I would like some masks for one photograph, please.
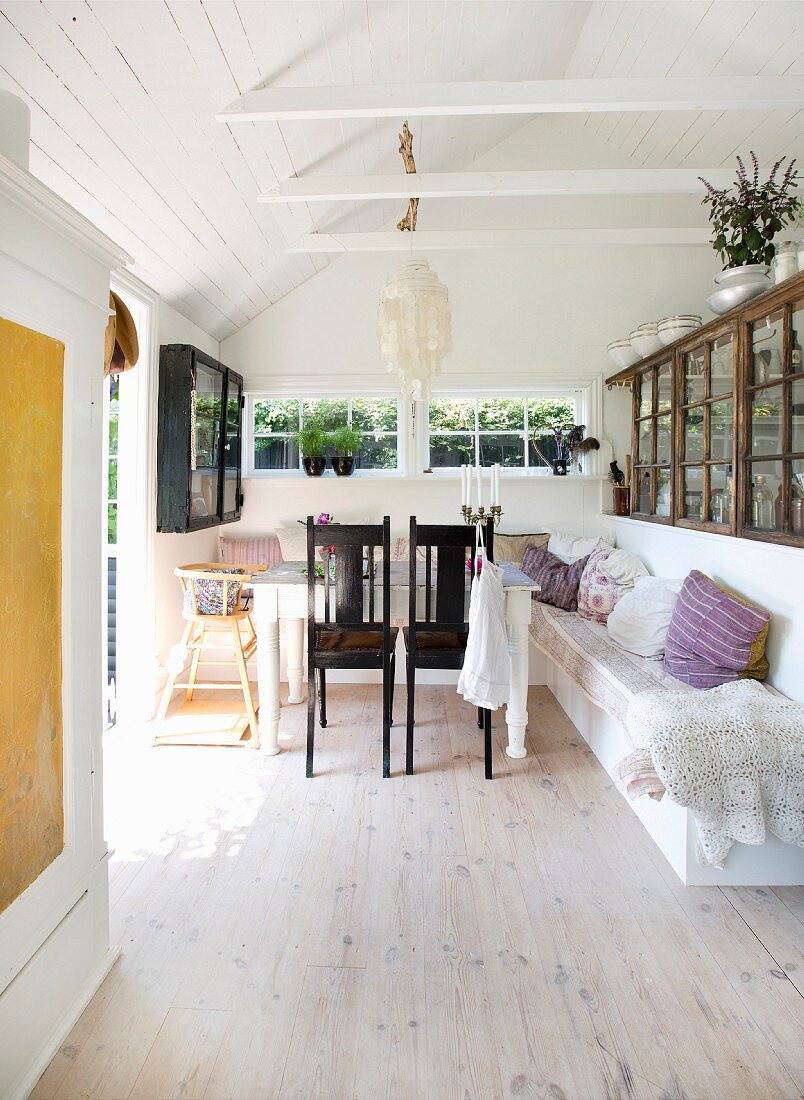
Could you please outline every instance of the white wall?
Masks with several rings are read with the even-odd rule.
[[[194,562],[218,560],[218,535],[220,528],[184,534],[157,533],[155,537],[154,556],[154,589],[156,614],[156,641],[157,659],[162,665],[172,645],[178,643],[183,628],[181,596],[178,581],[172,572],[177,566]],[[217,340],[165,303],[160,301],[158,312],[158,345],[175,343],[190,344],[216,358],[220,357],[220,346]],[[227,525],[229,529],[237,525]]]
[[[535,385],[612,373],[616,370],[606,354],[606,345],[641,323],[670,313],[701,312],[716,268],[707,251],[691,247],[655,248],[532,250],[507,249],[484,252],[444,252],[429,256],[431,265],[448,288],[453,320],[453,353],[445,363],[441,383],[471,374],[477,385],[505,384],[506,377],[527,375]],[[247,389],[253,390],[294,379],[323,375],[394,385],[381,362],[376,332],[377,305],[383,284],[400,259],[388,254],[349,254],[339,259],[221,343],[223,361],[244,375]]]
[[[769,682],[792,698],[804,703],[804,678],[802,674],[802,655],[804,651],[804,550],[648,523],[631,519],[603,518],[604,525],[615,533],[619,545],[639,555],[655,575],[682,579],[693,567],[700,570],[739,595],[768,610],[772,614],[767,651],[770,668]]]
[[[101,486],[103,478],[103,345],[108,314],[109,270],[125,262],[125,254],[35,179],[0,154],[0,316],[64,342],[64,403],[62,551],[62,627],[52,644],[61,645],[63,666],[63,722],[64,848],[57,858],[0,915],[0,1096],[12,1100],[26,1096],[117,956],[109,944],[107,851],[103,833],[101,725]],[[36,690],[36,669],[31,669],[31,690]],[[3,363],[4,373],[18,368],[18,364]],[[4,754],[4,766],[13,767],[10,756]]]

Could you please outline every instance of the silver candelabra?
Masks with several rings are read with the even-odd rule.
[[[503,515],[501,505],[495,504],[490,507],[489,513],[487,513],[484,507],[480,506],[477,512],[474,512],[471,506],[467,505],[462,505],[461,510],[464,520],[467,525],[474,525],[480,522],[484,522],[488,519],[490,514],[495,526],[499,524],[501,516]]]

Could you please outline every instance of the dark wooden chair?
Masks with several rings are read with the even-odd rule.
[[[390,519],[386,516],[380,525],[316,525],[311,515],[307,520],[308,609],[308,694],[306,776],[313,777],[316,680],[318,684],[320,725],[326,728],[326,669],[381,669],[383,676],[383,777],[390,777],[390,727],[392,723],[394,655],[399,628],[391,627],[390,584]],[[316,583],[315,566],[323,565],[324,616],[322,621],[316,619]],[[381,569],[381,619],[375,619],[376,568]],[[374,561],[376,548],[382,548],[381,567]],[[316,552],[319,547],[325,548],[321,559]],[[329,567],[331,559],[334,563],[334,578]]]
[[[471,572],[473,577],[476,548],[476,528],[472,525],[425,525],[417,523],[416,517],[410,517],[410,582],[409,624],[403,631],[407,655],[407,701],[406,774],[413,774],[416,669],[462,669],[468,636],[468,623],[465,618],[466,562],[471,557]],[[485,734],[485,776],[492,779],[491,711],[478,709],[477,724]],[[417,572],[422,567],[424,571],[424,620],[417,620]],[[493,521],[488,519],[485,530],[486,557],[493,562]],[[424,549],[424,561],[420,561],[419,548]],[[436,549],[435,566],[432,558]]]

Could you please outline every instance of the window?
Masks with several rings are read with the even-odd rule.
[[[108,389],[108,421],[107,490],[107,542],[109,547],[115,547],[117,542],[118,477],[118,439],[120,375],[114,375],[109,378]]]
[[[671,465],[673,458],[672,431],[672,357],[638,375],[635,384],[635,448],[636,454],[634,466],[635,497],[632,501],[632,512],[672,521],[672,472]]]
[[[329,397],[252,397],[250,404],[252,435],[252,454],[251,469],[253,473],[301,470],[301,460],[296,435],[301,429],[315,424],[326,433],[331,433],[341,427],[349,426],[361,433],[361,443],[355,466],[362,471],[397,471],[399,467],[399,401],[396,396],[379,395],[364,397],[339,396]],[[335,453],[331,445],[328,450]]]
[[[432,399],[429,404],[429,466],[434,469],[443,468],[453,469],[465,464],[487,466],[496,463],[509,470],[546,467],[553,457],[553,429],[575,424],[576,406],[575,397],[562,396],[558,397],[470,398]]]

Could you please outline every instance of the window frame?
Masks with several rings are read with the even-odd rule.
[[[254,411],[256,402],[268,400],[298,401],[300,413],[299,425],[303,427],[303,407],[305,402],[324,400],[347,401],[347,421],[351,427],[353,401],[369,398],[396,400],[397,410],[397,427],[395,432],[385,431],[377,434],[377,438],[396,435],[397,441],[397,467],[390,469],[365,469],[356,465],[352,477],[378,477],[383,478],[404,476],[406,453],[406,432],[404,424],[404,403],[399,393],[387,390],[362,394],[350,391],[313,391],[297,390],[254,391],[244,394],[246,406],[245,430],[243,434],[243,478],[260,478],[307,477],[299,455],[298,468],[266,469],[257,468],[254,459],[255,441],[259,438],[283,438],[293,433],[263,433],[254,431]],[[337,476],[329,465],[322,476]],[[366,432],[362,434],[374,437],[374,433]]]
[[[421,434],[421,454],[423,468],[430,471],[429,476],[447,478],[459,476],[461,466],[430,466],[430,442],[432,436],[443,437],[472,435],[474,442],[474,460],[470,465],[474,466],[477,460],[480,438],[484,436],[519,436],[524,440],[524,466],[500,466],[501,477],[526,477],[552,475],[550,467],[530,465],[529,430],[529,403],[552,399],[571,400],[574,404],[575,422],[584,421],[587,402],[585,391],[574,387],[563,389],[539,390],[529,389],[469,391],[465,389],[450,391],[440,390],[432,394],[431,401],[473,401],[475,410],[474,429],[465,431],[430,431],[430,402],[422,402],[424,430]],[[523,401],[523,428],[519,430],[484,430],[479,427],[479,402],[495,398]],[[591,434],[595,434],[593,429],[587,428]]]

